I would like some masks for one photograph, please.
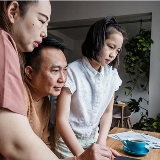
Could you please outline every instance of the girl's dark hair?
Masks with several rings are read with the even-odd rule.
[[[43,49],[48,48],[53,48],[60,49],[63,53],[66,48],[67,50],[67,46],[63,43],[51,37],[47,37],[43,39],[41,44],[31,52],[24,52],[23,55],[24,55],[25,67],[27,66],[31,66],[35,71],[36,72],[38,73],[42,62],[43,61],[41,57],[42,57],[41,54]]]
[[[11,25],[9,21],[9,19],[7,15],[7,9],[9,5],[12,1],[0,1],[0,28],[4,30],[9,33],[11,33]],[[22,1],[17,1],[19,5],[20,11],[21,16],[24,16],[28,10],[29,6],[33,4],[38,3],[38,1],[29,1],[26,0]]]
[[[112,34],[118,31],[118,32],[122,33],[124,40],[126,37],[126,33],[124,29],[119,25],[115,18],[108,16],[110,17],[106,17],[94,23],[90,28],[87,34],[86,38],[81,47],[82,48],[82,52],[83,56],[84,56],[90,59],[95,59],[93,60],[99,61],[99,59],[100,53],[104,45],[105,40]],[[119,60],[119,56],[118,56],[108,65],[114,66],[112,67],[117,68]]]

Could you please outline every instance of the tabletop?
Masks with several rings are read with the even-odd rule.
[[[143,160],[160,160],[160,149],[150,149],[150,151],[147,155],[143,156],[133,156],[128,154],[124,151],[123,150],[122,148],[123,144],[118,140],[108,137],[106,142],[107,146],[112,148],[118,151],[122,156],[131,157]],[[139,130],[134,130],[132,129],[135,132],[148,134],[149,135],[160,139],[160,133],[154,132],[145,131]],[[121,128],[116,127],[112,129],[109,133],[110,134],[112,134],[124,132],[131,130],[131,129]]]

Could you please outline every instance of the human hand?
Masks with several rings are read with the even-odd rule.
[[[111,149],[109,147],[99,144],[94,144],[92,145],[79,156],[78,155],[77,160],[113,160],[115,158],[116,154],[119,155],[117,151],[117,154],[116,151],[112,149],[112,152]]]
[[[117,151],[111,148],[110,147],[110,152],[111,150],[112,154],[114,157],[121,156]]]

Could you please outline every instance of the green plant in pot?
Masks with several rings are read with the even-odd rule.
[[[140,104],[142,101],[142,100],[146,101],[147,105],[148,103],[149,102],[145,99],[141,97],[137,100],[131,98],[129,104],[128,102],[129,107],[132,112],[139,112],[140,108],[141,109],[145,110],[145,113],[141,112],[141,117],[138,123],[137,123],[133,125],[133,129],[141,130],[145,130],[150,131],[160,132],[160,113],[158,114],[156,119],[152,118],[149,118],[148,115],[148,110],[140,106]]]
[[[148,92],[149,77],[150,63],[150,54],[151,44],[153,44],[153,40],[151,38],[151,31],[149,30],[140,29],[140,33],[128,40],[128,41],[125,45],[125,50],[126,48],[127,53],[124,58],[123,64],[127,74],[129,75],[129,79],[126,83],[125,91],[125,95],[132,97],[132,94],[134,90],[138,90],[140,92],[138,93]],[[154,124],[156,128],[157,123],[153,123],[156,121],[154,119],[150,118],[148,118],[148,110],[140,106],[142,101],[146,101],[148,105],[148,101],[141,96],[138,100],[131,98],[129,103],[129,107],[132,112],[137,112],[141,109],[145,110],[145,114],[141,112],[141,118],[138,123],[137,123],[132,127],[135,129],[153,130],[153,127],[150,126]]]
[[[133,125],[133,129],[144,130],[155,132],[159,132],[160,134],[160,114],[158,114],[156,119],[150,118],[149,119],[148,114],[144,114],[142,111],[141,116],[141,117],[139,121],[139,122]]]
[[[151,45],[153,42],[151,38],[151,31],[142,29],[140,29],[140,33],[128,40],[129,41],[125,44],[125,48],[127,52],[127,53],[124,58],[123,64],[127,74],[129,75],[129,80],[127,83],[125,94],[128,95],[132,96],[132,92],[136,87],[140,92],[147,91],[148,89],[149,78],[150,60],[150,53]]]
[[[141,109],[145,110],[146,111],[146,115],[148,115],[148,110],[140,106],[140,102],[142,102],[142,100],[146,101],[147,105],[149,102],[147,100],[141,97],[137,100],[131,98],[129,102],[128,103],[129,109],[130,107],[131,112],[137,112]]]

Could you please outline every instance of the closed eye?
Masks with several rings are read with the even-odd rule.
[[[114,49],[114,47],[113,46],[109,46],[109,48]]]
[[[66,72],[68,68],[64,68],[64,69]]]
[[[59,71],[60,70],[53,70],[50,72],[55,72],[55,73]]]
[[[39,20],[43,25],[45,22],[46,21],[40,20]]]

